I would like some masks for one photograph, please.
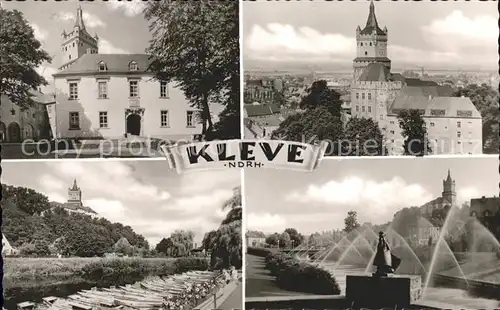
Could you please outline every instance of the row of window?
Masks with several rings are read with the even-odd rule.
[[[369,105],[367,108],[368,113],[371,113],[372,109],[371,105],[370,107]],[[359,112],[360,108],[357,104],[356,107],[356,112]],[[361,106],[361,111],[364,112],[365,112],[365,106]]]
[[[367,94],[368,100],[371,100],[372,96],[371,97],[371,93],[369,93]],[[365,99],[365,93],[360,94],[362,95],[362,99]],[[359,93],[356,93],[356,99],[359,99]]]
[[[104,61],[100,61],[98,64],[98,70],[102,72],[107,71],[108,69],[106,64]],[[129,70],[132,71],[138,71],[139,69],[138,65],[136,61],[131,61],[129,64]]]
[[[98,99],[109,99],[108,92],[108,81],[98,81],[97,85],[98,89]],[[139,97],[139,84],[137,80],[129,80],[129,97],[135,98]],[[74,82],[69,82],[69,100],[78,100],[78,83]],[[168,90],[168,83],[165,81],[160,81],[160,98],[168,98],[169,95]]]
[[[80,126],[80,112],[69,112],[69,129],[73,130],[77,130],[81,129]],[[169,116],[169,110],[161,110],[160,113],[160,127],[170,127]],[[108,128],[108,111],[100,111],[99,114],[99,128]],[[186,111],[186,127],[195,127],[194,111]]]

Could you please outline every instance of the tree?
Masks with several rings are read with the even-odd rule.
[[[386,154],[384,143],[384,137],[378,125],[378,123],[368,118],[363,118],[353,117],[348,120],[344,129],[344,141],[349,142],[343,145],[342,154],[346,156],[382,156]]]
[[[46,80],[36,72],[36,68],[46,62],[51,62],[51,59],[46,51],[41,48],[41,44],[35,37],[33,29],[24,17],[22,13],[16,10],[10,11],[0,7],[0,40],[2,43],[0,46],[0,93],[8,96],[11,101],[22,109],[26,109],[33,104],[30,92],[42,85],[47,85]]]
[[[155,250],[158,253],[162,253],[165,255],[170,256],[171,254],[171,250],[174,245],[173,240],[172,242],[171,238],[162,238],[162,240],[156,245]]]
[[[357,220],[357,212],[355,211],[350,211],[347,213],[347,217],[344,220],[345,226],[344,231],[348,233],[361,226],[360,225]]]
[[[217,232],[216,230],[212,230],[204,235],[204,238],[203,238],[201,247],[206,251],[210,251],[213,247],[215,243],[215,237],[217,236]]]
[[[294,247],[299,245],[302,244],[303,240],[304,240],[304,236],[299,233],[298,232],[295,228],[286,228],[284,232],[288,233],[290,237]]]
[[[427,136],[427,131],[426,124],[422,116],[420,111],[412,109],[413,110],[404,110],[399,113],[398,117],[399,125],[402,130],[402,135],[405,139],[404,144],[404,155],[418,156],[422,156],[427,155],[432,153]]]
[[[126,238],[123,237],[117,241],[114,246],[114,250],[116,253],[120,253],[124,255],[132,255],[133,253],[133,248],[130,244]]]
[[[308,239],[308,244],[309,246],[313,246],[320,245],[322,241],[322,238],[320,234],[316,232],[316,233],[310,235]]]
[[[279,244],[278,244],[280,248],[289,248],[292,244],[292,240],[290,236],[287,232],[283,232],[283,233],[279,235]]]
[[[272,139],[281,139],[291,141],[303,142],[308,143],[316,141],[328,141],[327,155],[332,155],[339,154],[339,142],[343,136],[343,126],[340,117],[333,116],[326,107],[321,106],[313,109],[309,109],[302,113],[292,115],[286,118],[272,134]]]
[[[499,129],[500,118],[499,101],[500,96],[498,91],[489,85],[483,83],[482,85],[472,84],[459,89],[453,93],[453,96],[459,97],[463,96],[469,98],[482,116],[483,120],[483,126],[482,130],[483,140],[483,153],[488,154],[498,154],[500,146]]]
[[[279,240],[279,236],[280,236],[277,232],[266,237],[265,241],[266,243],[267,244],[271,246],[278,246]]]
[[[153,37],[147,50],[154,58],[150,68],[155,74],[157,79],[176,82],[194,107],[199,111],[199,120],[202,125],[202,136],[210,135],[214,128],[209,103],[218,102],[224,104],[227,110],[224,114],[232,120],[225,120],[218,129],[220,134],[232,132],[238,132],[239,124],[234,120],[239,110],[239,35],[238,16],[239,6],[237,1],[222,2],[204,1],[197,2],[187,1],[156,1],[149,2],[145,10],[145,17],[150,23],[149,27]],[[237,128],[230,127],[237,124]]]
[[[332,116],[340,118],[341,114],[342,106],[342,102],[340,99],[341,95],[335,91],[328,88],[327,85],[327,81],[323,80],[319,80],[314,82],[308,90],[306,96],[303,97],[299,106],[303,109],[312,109],[320,107],[325,107]]]

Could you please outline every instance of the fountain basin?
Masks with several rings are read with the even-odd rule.
[[[358,307],[362,306],[391,307],[397,306],[400,307],[408,306],[422,297],[422,284],[420,276],[410,275],[395,275],[387,277],[378,278],[367,275],[346,275],[346,299],[353,303]]]

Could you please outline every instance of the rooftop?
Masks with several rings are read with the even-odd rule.
[[[429,116],[454,117],[481,118],[480,114],[469,98],[463,97],[432,97],[432,95],[428,96],[409,96],[404,94],[396,97],[393,102],[388,112],[395,114],[402,110],[423,110],[425,111],[424,115]],[[445,110],[444,115],[432,115],[432,110]],[[467,116],[463,115],[459,115],[459,111],[470,112]]]
[[[280,113],[280,107],[276,104],[245,104],[244,107],[247,114],[247,117],[254,117],[259,116],[274,115],[272,114]]]
[[[55,77],[65,75],[73,75],[89,73],[98,73],[106,75],[106,74],[130,72],[133,73],[142,73],[147,72],[152,61],[150,55],[144,54],[85,54],[77,59],[67,68],[52,75]],[[133,62],[137,62],[137,71],[131,71],[129,65]],[[99,71],[99,64],[101,61],[105,63],[106,67],[106,71]]]

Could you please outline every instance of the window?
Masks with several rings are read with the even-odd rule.
[[[359,107],[360,106],[356,105],[356,112],[359,112]]]
[[[194,127],[194,112],[192,111],[187,111],[187,127]]]
[[[72,54],[68,55],[68,59],[71,60],[71,55]]]
[[[362,106],[362,112],[365,112],[365,106]]]
[[[167,98],[168,96],[168,83],[165,81],[160,81],[160,97],[163,98]]]
[[[169,127],[169,117],[168,112],[167,110],[163,110],[162,112],[161,110],[161,127]],[[189,122],[188,125],[189,127]]]
[[[461,122],[459,121],[457,121],[457,128],[461,128]]]
[[[390,124],[394,124],[394,121],[390,121]]]
[[[381,114],[380,117],[381,121],[382,120],[384,119],[384,115]]]
[[[356,93],[356,99],[359,99],[359,93]]]
[[[371,106],[367,106],[369,107],[367,108],[369,113],[371,113]]]
[[[98,69],[99,67],[99,71],[107,71],[107,67],[105,63],[106,62],[101,61],[100,63],[99,61]]]
[[[102,128],[108,128],[108,117],[107,112],[99,112],[99,127]]]
[[[107,86],[107,82],[103,81],[99,81],[101,82],[98,82],[98,98],[101,99],[106,99],[108,98],[107,93],[108,91]]]
[[[367,56],[367,51],[365,51],[365,56]]]
[[[368,93],[368,99],[371,100],[371,93]]]
[[[76,130],[80,129],[80,123],[79,116],[79,112],[69,112],[69,129],[72,130]]]
[[[138,69],[138,64],[134,61],[132,61],[129,65],[129,70],[132,71],[137,71]]]
[[[431,127],[434,127],[435,125],[434,121],[433,123],[432,121],[430,124]]]
[[[457,117],[472,117],[472,110],[457,110]]]
[[[365,93],[362,93],[362,99],[365,99]]]
[[[459,130],[457,133],[457,137],[460,138],[461,137],[461,133]]]
[[[363,42],[361,42],[361,46],[363,46]]]
[[[445,110],[437,109],[431,109],[431,115],[434,116],[444,116],[445,114]]]
[[[390,131],[391,134],[395,134],[395,131],[393,130]]]
[[[69,100],[77,100],[78,98],[78,84],[75,82],[71,82],[73,83],[69,83]]]
[[[138,91],[138,81],[132,80],[130,81],[129,82],[129,96],[132,97],[137,97],[139,96]]]
[[[371,41],[369,45],[372,46],[372,42]]]

